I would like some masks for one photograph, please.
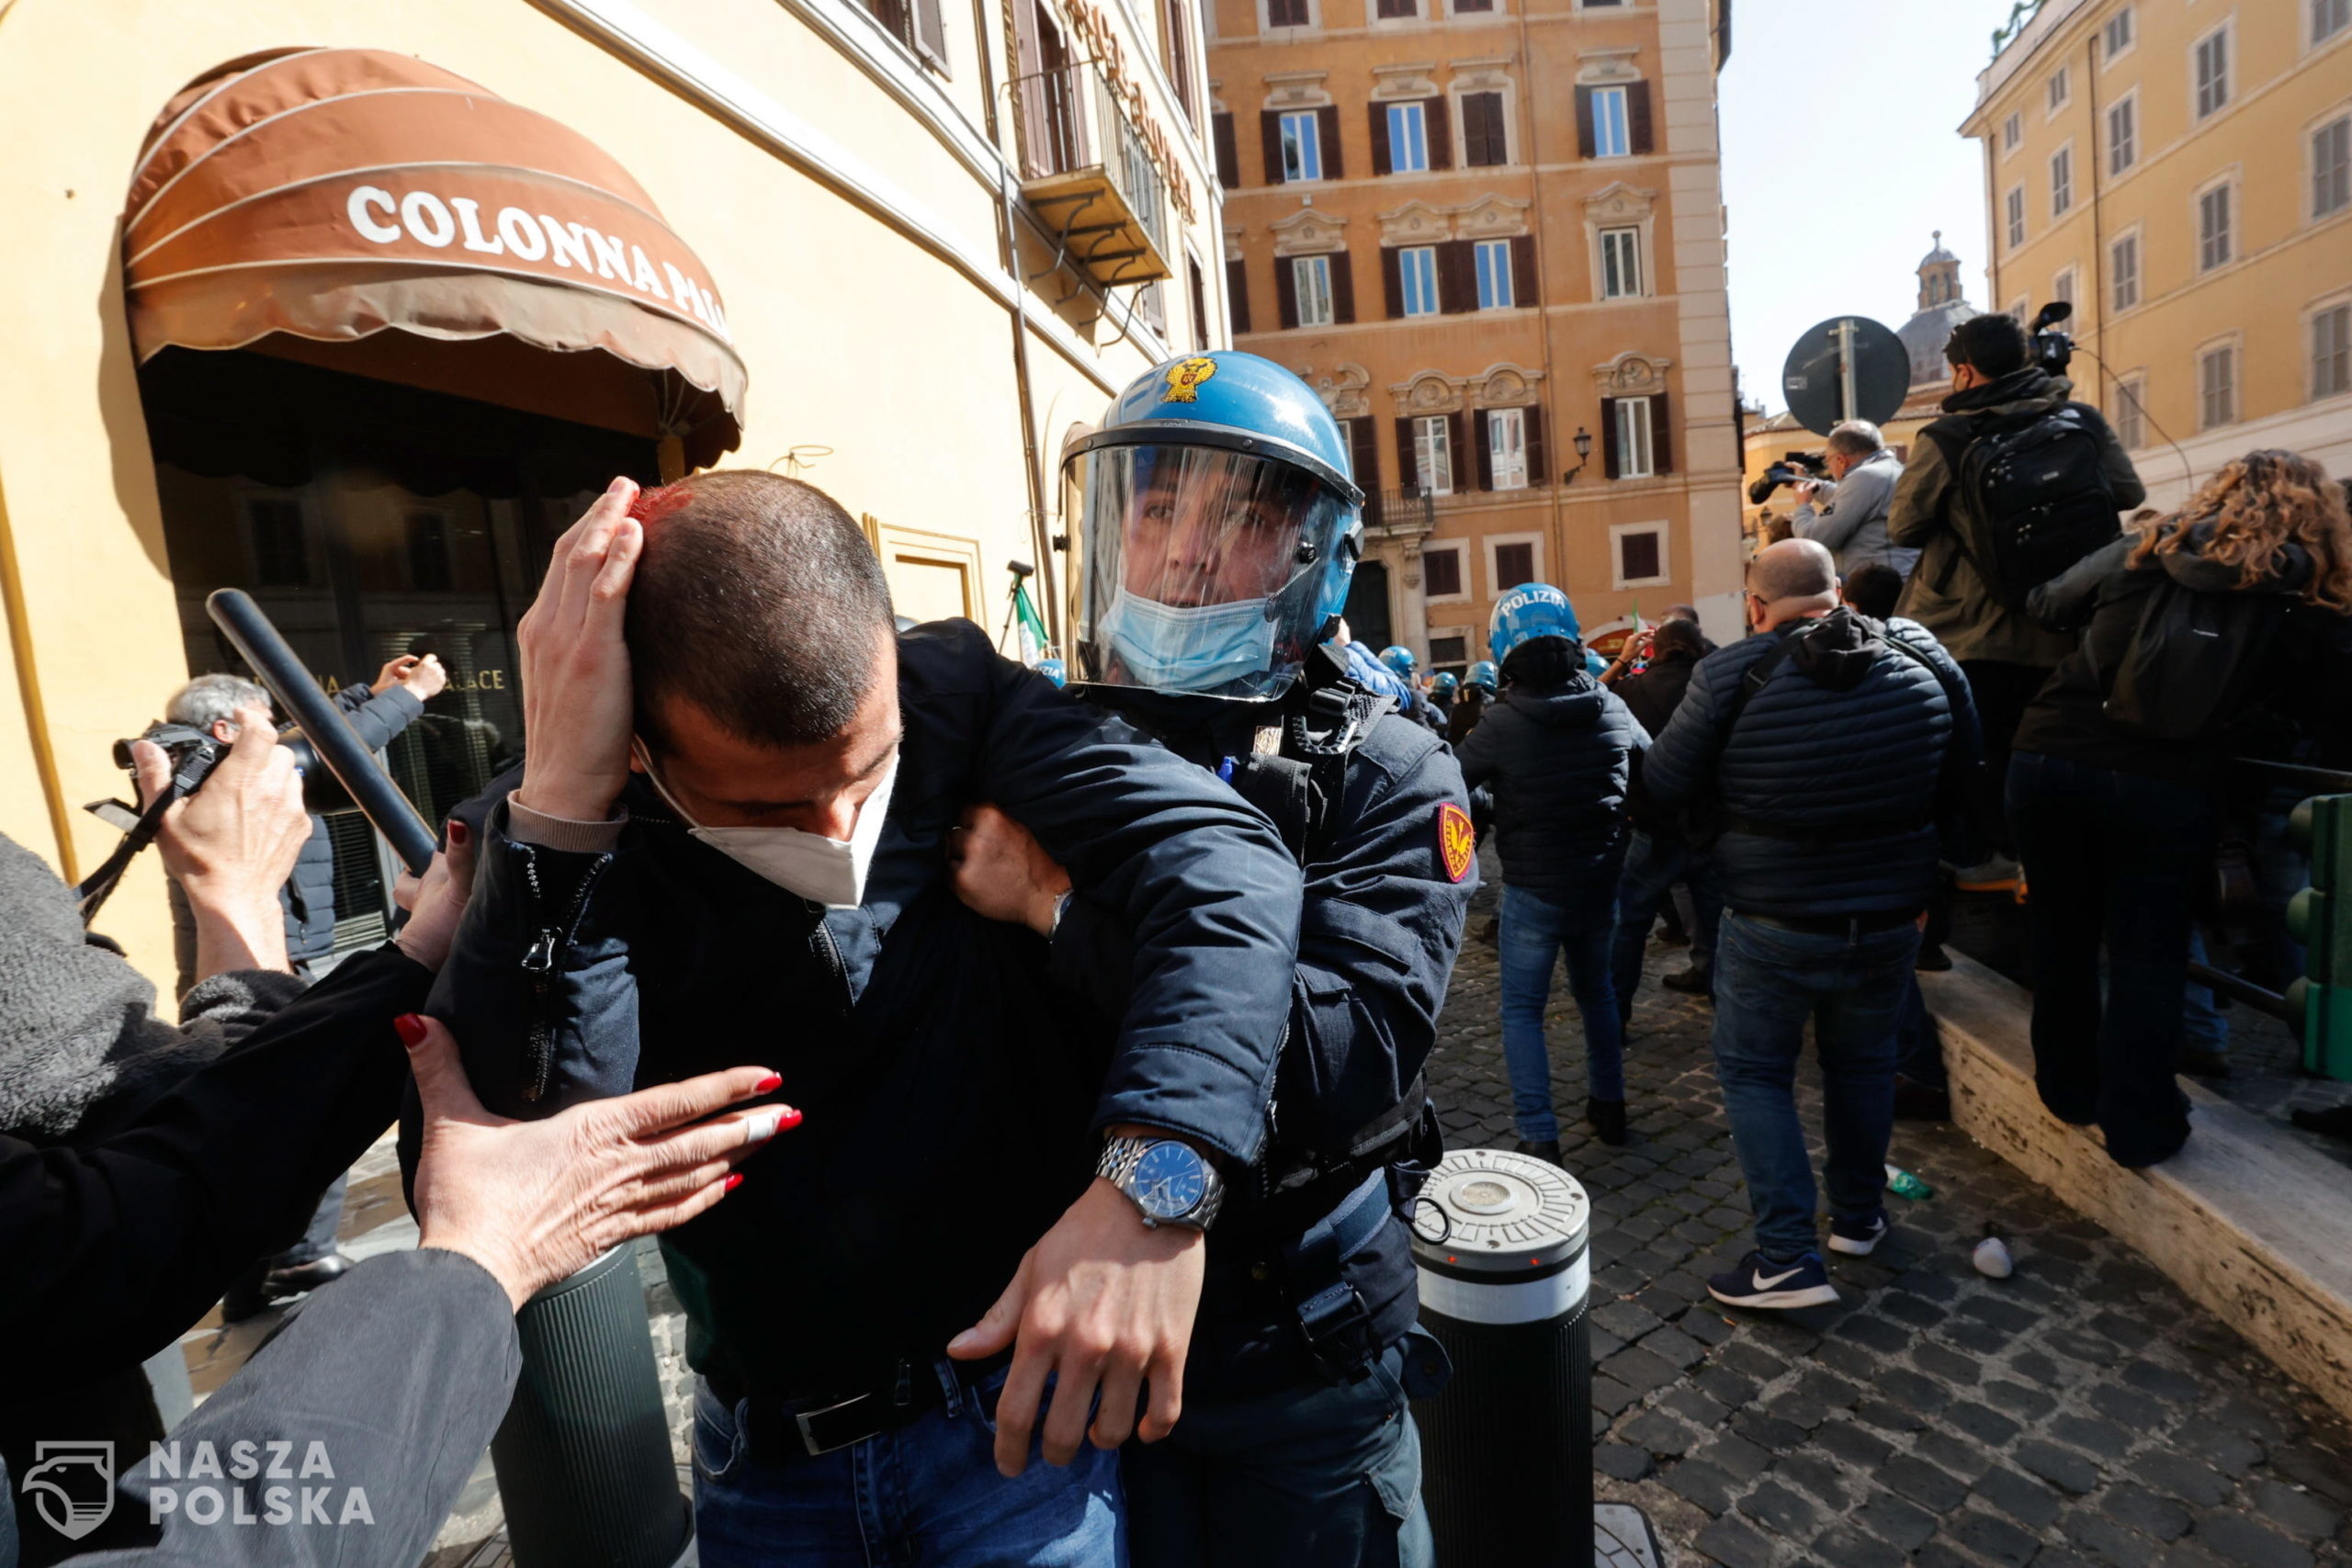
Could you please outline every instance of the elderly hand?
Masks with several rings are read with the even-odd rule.
[[[392,894],[394,905],[410,914],[392,941],[412,959],[436,973],[446,960],[471,892],[475,862],[469,832],[465,823],[452,817],[447,824],[447,848],[435,855],[423,879],[403,869],[396,882]]]
[[[438,1021],[405,1014],[395,1024],[409,1054],[424,1112],[423,1142],[413,1186],[422,1247],[449,1249],[470,1257],[501,1282],[517,1309],[538,1291],[576,1272],[616,1245],[682,1224],[708,1209],[744,1179],[733,1168],[801,1117],[789,1106],[773,1105],[705,1121],[718,1111],[778,1088],[780,1079],[760,1067],[739,1067],[575,1107],[544,1122],[513,1122],[491,1114],[481,1105],[464,1074],[454,1040]]]
[[[447,671],[435,654],[428,654],[420,658],[410,657],[406,661],[407,667],[399,677],[399,683],[404,686],[421,702],[428,702],[447,688],[448,677]]]
[[[1205,1253],[1204,1233],[1185,1225],[1145,1226],[1134,1201],[1099,1177],[1023,1258],[1011,1284],[978,1324],[948,1343],[948,1355],[958,1359],[982,1359],[1013,1345],[1014,1356],[998,1401],[995,1457],[1001,1474],[1017,1477],[1025,1468],[1046,1376],[1056,1375],[1053,1399],[1044,1425],[1042,1452],[1048,1463],[1068,1465],[1084,1437],[1104,1450],[1115,1449],[1133,1435],[1148,1443],[1166,1437],[1180,1417],[1186,1354],[1203,1286]],[[1148,1413],[1136,1419],[1139,1389],[1149,1382]],[[1088,1418],[1099,1385],[1102,1398],[1090,1429]]]
[[[198,790],[166,808],[154,840],[167,871],[187,894],[198,924],[198,978],[243,968],[284,970],[289,967],[278,897],[311,829],[302,799],[302,784],[288,750],[279,746],[267,707],[253,706],[238,710],[239,735]],[[173,770],[163,750],[143,739],[131,747],[142,808],[169,787]]]
[[[946,852],[956,893],[971,909],[989,919],[1027,926],[1040,935],[1051,937],[1056,908],[1073,886],[1066,871],[1047,854],[1023,825],[991,804],[967,808],[959,827],[950,829]]]
[[[555,817],[594,821],[606,819],[628,777],[634,696],[623,629],[626,597],[643,541],[642,525],[626,514],[639,491],[634,480],[620,477],[558,541],[537,597],[517,628],[526,734],[531,738],[523,782],[513,797],[532,809]]]

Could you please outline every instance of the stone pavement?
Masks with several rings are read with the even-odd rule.
[[[1708,1005],[1654,984],[1682,951],[1654,946],[1626,1046],[1633,1144],[1611,1150],[1574,1127],[1562,1137],[1566,1166],[1593,1199],[1594,1422],[1600,1495],[1646,1509],[1681,1568],[1883,1564],[2290,1568],[2352,1560],[2352,1430],[2125,1247],[1949,1126],[1899,1123],[1892,1159],[1935,1187],[1928,1201],[1890,1201],[1893,1233],[1869,1259],[1830,1257],[1844,1304],[1795,1314],[1743,1314],[1713,1304],[1702,1280],[1750,1247],[1748,1213],[1708,1054]],[[1471,941],[1457,967],[1429,1077],[1453,1146],[1508,1145],[1515,1139],[1501,1053],[1494,950]],[[1555,1096],[1566,1123],[1581,1111],[1582,1045],[1562,976],[1550,1020]],[[2019,1265],[2007,1281],[1976,1275],[1969,1255],[1988,1224],[1998,1228]],[[1799,1094],[1818,1156],[1819,1093],[1805,1071]],[[1493,911],[1491,887],[1473,909],[1474,933]]]

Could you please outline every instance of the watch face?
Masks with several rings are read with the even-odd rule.
[[[1162,1220],[1174,1219],[1189,1213],[1200,1204],[1206,1193],[1207,1175],[1202,1157],[1185,1145],[1159,1141],[1147,1149],[1138,1160],[1129,1179],[1134,1198],[1149,1216]]]

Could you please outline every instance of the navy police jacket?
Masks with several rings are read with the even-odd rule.
[[[1296,1239],[1301,1215],[1323,1213],[1345,1197],[1352,1178],[1303,1190],[1275,1208],[1265,1190],[1281,1168],[1309,1154],[1328,1168],[1363,1118],[1402,1101],[1429,1057],[1476,878],[1464,783],[1449,749],[1416,721],[1384,711],[1352,753],[1327,835],[1309,855],[1295,968],[1288,981],[1286,1037],[1272,1106],[1272,1158],[1229,1182],[1227,1203],[1209,1234],[1205,1286],[1185,1372],[1189,1402],[1242,1399],[1313,1381],[1285,1285],[1282,1247]],[[1390,1344],[1413,1325],[1419,1307],[1408,1231],[1395,1217],[1341,1263],[1340,1275],[1363,1301],[1373,1347]],[[1068,906],[1055,948],[1056,976],[1114,1011],[1129,942],[1122,919],[1083,894]],[[1251,713],[1244,709],[1228,728],[1188,729],[1155,721],[1152,729],[1205,779],[1228,758],[1248,755]],[[1201,705],[1175,703],[1167,713],[1198,712]]]
[[[1616,694],[1579,671],[1560,687],[1546,690],[1511,683],[1457,749],[1463,773],[1472,785],[1491,784],[1504,882],[1592,920],[1611,913],[1629,838],[1627,802],[1633,759],[1649,745],[1648,735]]]
[[[673,1282],[689,1314],[688,1360],[762,1393],[797,1398],[874,1387],[899,1359],[931,1360],[997,1298],[1031,1247],[1088,1184],[1104,1125],[1133,1122],[1178,1131],[1244,1168],[1259,1154],[1292,984],[1300,904],[1298,867],[1270,825],[1215,778],[1102,719],[991,649],[979,627],[952,620],[903,634],[898,667],[904,736],[889,810],[859,908],[825,911],[773,885],[690,836],[641,778],[623,795],[631,816],[613,853],[569,855],[512,840],[502,806],[489,811],[472,904],[432,1006],[455,1032],[478,1093],[497,1112],[527,1115],[737,1064],[770,1066],[806,1120],[744,1166],[745,1183],[724,1202],[662,1238]],[[1091,1026],[1046,981],[1050,944],[1023,928],[983,919],[956,898],[942,850],[965,807],[991,800],[1026,826],[1083,890],[1136,931],[1131,991],[1114,1032]]]
[[[1812,637],[1774,671],[1729,727],[1724,721],[1753,665],[1807,622],[1793,622],[1721,649],[1699,661],[1679,707],[1645,759],[1643,781],[1651,796],[1668,807],[1717,802],[1728,816],[1715,850],[1728,908],[1749,916],[1807,918],[1915,913],[1926,905],[1937,874],[1939,814],[1956,808],[1963,784],[1982,757],[1978,727],[1967,679],[1930,633],[1905,618],[1885,622],[1883,632],[1919,651],[1916,660],[1876,641],[1879,626],[1841,608],[1824,636]]]

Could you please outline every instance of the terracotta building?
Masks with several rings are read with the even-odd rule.
[[[2165,0],[2046,0],[2002,34],[1962,132],[1983,141],[1992,239],[1992,306],[2030,314],[2052,297],[2075,303],[2076,395],[2098,404],[2132,450],[2154,505],[2176,504],[2229,457],[2263,446],[2301,449],[2342,476],[2352,468],[2352,0],[2272,0],[2233,6]]]
[[[1302,373],[1347,424],[1359,480],[1377,497],[1349,617],[1360,639],[1406,644],[1441,671],[1483,657],[1487,608],[1501,592],[1530,579],[1565,587],[1595,638],[1675,602],[1697,602],[1719,633],[1736,626],[1740,562],[1736,439],[1714,93],[1730,41],[1728,0],[1218,0],[1210,15],[1210,106],[1223,186],[1227,287],[1236,342]]]

